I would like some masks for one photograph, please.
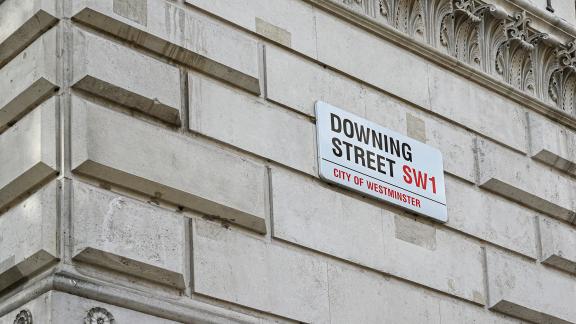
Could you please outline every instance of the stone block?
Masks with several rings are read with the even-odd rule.
[[[541,260],[542,262],[574,274],[576,274],[576,230],[571,226],[561,222],[545,217],[540,217],[539,221],[541,245],[542,251]]]
[[[321,100],[361,116],[365,116],[365,108],[371,101],[372,97],[368,97],[367,90],[364,86],[328,69],[294,54],[273,46],[267,46],[265,51],[266,55],[266,86],[268,99],[301,112],[311,117],[315,116],[314,106],[316,101]]]
[[[329,186],[321,184],[318,180],[298,175],[275,167],[272,171],[272,201],[273,233],[274,237],[281,239],[372,268],[381,269],[385,267],[382,257],[384,253],[384,240],[382,230],[383,223],[381,209],[374,204],[355,198],[334,190]]]
[[[159,61],[138,52],[132,49],[90,33],[75,29],[73,35],[74,50],[73,55],[73,79],[72,83],[74,87],[122,104],[173,124],[180,124],[181,97],[180,92],[180,73],[178,68]]]
[[[190,96],[190,129],[205,135],[296,169],[313,175],[317,175],[317,167],[314,124],[308,119],[250,95],[196,74],[189,74]]]
[[[19,197],[54,175],[58,172],[57,157],[57,132],[56,128],[57,120],[55,98],[52,98],[31,112],[12,127],[0,135],[0,152],[13,152],[9,154],[5,153],[0,154],[0,209],[2,209]]]
[[[328,270],[331,323],[358,323],[369,324],[392,323],[424,323],[431,324],[454,323],[520,324],[521,322],[487,310],[482,307],[475,305],[392,278],[347,264],[329,263]]]
[[[14,283],[31,275],[37,271],[56,261],[58,257],[57,228],[57,197],[58,183],[53,181],[17,205],[0,216],[0,240],[2,248],[0,248],[0,291]]]
[[[429,91],[432,111],[498,142],[522,152],[527,152],[526,112],[520,105],[469,80],[439,67],[430,67],[430,87]]]
[[[384,267],[383,271],[393,275],[482,305],[487,301],[484,286],[484,274],[482,268],[482,252],[478,243],[451,231],[446,230],[437,224],[421,223],[412,216],[394,215],[390,211],[383,210],[384,253],[383,258]]]
[[[153,206],[78,182],[74,182],[73,189],[72,211],[73,243],[73,257],[77,260],[98,265],[179,288],[184,288],[184,274],[185,268],[184,261],[185,231],[186,227],[183,215]]]
[[[15,324],[13,323],[22,324],[20,323],[29,324],[53,324],[50,320],[51,306],[52,296],[52,292],[47,292],[15,309],[12,311],[0,316],[0,324]],[[21,321],[19,322],[15,319],[24,318],[28,314],[32,316],[32,322]]]
[[[489,192],[450,177],[445,177],[448,213],[448,221],[445,225],[491,243],[519,253],[534,259],[536,258],[536,248],[535,217],[537,212],[512,202]]]
[[[429,81],[430,67],[428,62],[422,58],[390,43],[377,36],[367,32],[327,13],[317,11],[317,26],[318,60],[323,63],[385,91],[411,102],[425,109],[430,109]]]
[[[29,0],[25,1],[19,0],[6,0],[0,2],[0,68],[46,31],[58,22],[56,11],[56,1],[52,0]]]
[[[399,277],[481,304],[485,302],[483,283],[482,258],[480,245],[456,233],[447,231],[438,226],[414,221],[408,217],[394,214],[377,206],[332,190],[317,181],[282,170],[273,168],[272,176],[273,236],[283,240],[344,259],[348,261]]]
[[[576,147],[576,132],[553,122],[542,116],[535,113],[529,113],[529,126],[531,145],[531,156],[536,159],[542,162],[576,176],[576,150],[573,149]]]
[[[311,5],[301,1],[289,0],[277,0],[273,2],[266,0],[240,0],[231,2],[226,0],[185,0],[187,4],[207,11],[243,28],[261,35],[270,40],[291,48],[308,56],[316,58],[315,11]]]
[[[262,240],[231,228],[226,228],[218,224],[195,218],[193,234],[193,262],[194,292],[278,315],[297,321],[309,323],[325,323],[329,322],[327,271],[326,263],[320,258],[311,256],[303,252]]]
[[[450,173],[469,181],[473,182],[475,178],[473,143],[474,137],[463,129],[431,116],[385,93],[363,85],[295,55],[274,47],[266,47],[267,92],[269,99],[311,116],[315,116],[314,105],[317,100],[322,100],[393,130],[407,135],[411,129],[407,127],[409,115],[417,118],[424,123],[424,131],[427,143],[441,150],[444,156],[445,170]]]
[[[51,323],[135,323],[158,324],[177,324],[177,322],[135,311],[130,309],[109,304],[56,291],[52,291],[51,317]],[[113,317],[113,322],[108,319]]]
[[[573,222],[576,214],[576,181],[558,172],[550,167],[537,163],[517,153],[484,139],[480,139],[478,143],[479,157],[479,185],[506,197],[542,212],[566,221]]]
[[[12,124],[19,118],[46,99],[54,94],[56,89],[58,88],[56,80],[56,30],[51,30],[38,39],[14,58],[6,65],[0,69],[0,132]],[[0,8],[0,16],[3,12],[1,6]],[[11,2],[2,3],[3,6]]]
[[[266,231],[265,221],[268,210],[268,196],[267,173],[264,166],[218,148],[204,143],[162,127],[132,118],[125,114],[101,107],[77,97],[72,98],[72,168],[74,172],[132,189],[153,197],[202,212],[210,216],[226,220],[262,233]]]
[[[487,249],[487,271],[489,295],[489,305],[490,309],[536,323],[576,323],[576,308],[574,308],[574,300],[576,300],[576,283],[572,276],[545,267],[492,249]]]
[[[136,44],[157,54],[164,56],[257,94],[260,94],[257,42],[234,29],[195,11],[186,9],[172,2],[161,0],[82,0],[73,2],[73,19],[113,35],[119,38]]]

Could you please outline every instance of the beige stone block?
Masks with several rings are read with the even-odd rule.
[[[54,175],[58,172],[57,157],[57,133],[56,128],[57,120],[55,100],[53,97],[27,115],[12,127],[0,135],[0,152],[13,152],[0,154],[0,210],[19,197]]]
[[[572,323],[576,321],[576,308],[574,308],[574,300],[576,300],[576,284],[572,276],[542,266],[492,249],[487,249],[487,266],[488,286],[490,299],[489,304],[490,309],[507,314],[536,323]]]
[[[72,171],[138,191],[150,196],[202,212],[213,217],[221,218],[262,233],[266,232],[265,220],[268,212],[268,196],[267,173],[264,166],[218,148],[174,132],[168,129],[137,120],[126,115],[94,104],[73,96],[72,105]]]
[[[497,313],[491,312],[480,306],[471,304],[436,292],[376,273],[346,264],[330,263],[328,267],[331,323],[358,323],[369,324],[392,323],[419,323],[434,324],[453,323],[520,324],[521,321],[506,317]]]
[[[273,236],[283,240],[344,259],[348,261],[399,277],[481,304],[485,302],[483,280],[481,248],[478,244],[456,233],[447,231],[439,226],[415,221],[406,216],[396,215],[389,211],[321,185],[314,180],[275,168],[272,173]]]
[[[29,0],[25,1],[19,0],[5,0],[0,3],[0,68],[4,65],[33,41],[58,22],[56,11],[56,1],[52,0]]]
[[[99,323],[97,318],[104,319],[104,323],[108,323],[103,315],[112,316],[115,323],[135,323],[158,324],[177,324],[177,322],[135,311],[130,309],[109,304],[56,291],[52,291],[51,317],[51,323]],[[98,312],[97,309],[106,310]]]
[[[381,269],[385,267],[382,257],[384,250],[384,240],[382,230],[383,223],[381,209],[375,205],[363,200],[351,197],[321,183],[317,180],[292,173],[275,167],[272,171],[272,199],[273,233],[274,237],[281,239],[372,268]]]
[[[576,132],[553,122],[538,114],[534,113],[529,113],[529,125],[531,145],[531,156],[540,161],[571,174],[576,175],[576,142]]]
[[[445,177],[446,187],[448,218],[447,226],[481,239],[532,258],[536,259],[536,247],[535,218],[536,212],[507,200],[496,195],[450,177]]]
[[[112,0],[82,0],[73,2],[73,19],[111,34],[119,38],[136,44],[148,50],[174,60],[254,93],[260,94],[257,42],[234,29],[196,11],[183,8],[172,2],[161,0],[127,1]]]
[[[31,275],[35,272],[54,262],[58,257],[57,228],[57,199],[58,183],[53,181],[28,198],[0,216],[0,291],[14,283]]]
[[[430,109],[429,80],[430,68],[428,63],[422,58],[390,43],[375,35],[366,32],[358,27],[347,23],[327,13],[317,11],[317,26],[318,60],[325,64],[368,83],[378,88],[409,101],[416,105],[426,109]]]
[[[520,105],[477,84],[444,69],[433,67],[430,71],[430,86],[431,106],[433,111],[457,123],[473,130],[483,135],[510,147],[523,152],[527,151],[526,113]]]
[[[479,304],[483,304],[487,301],[484,286],[484,274],[482,268],[482,254],[480,246],[474,241],[451,231],[448,231],[436,224],[420,223],[417,217],[413,220],[413,216],[395,215],[383,209],[383,232],[384,238],[383,271],[402,278],[470,301]]]
[[[225,228],[218,224],[194,218],[193,244],[194,292],[278,315],[297,321],[309,323],[325,323],[329,322],[327,271],[326,263],[321,259],[287,247],[267,242],[232,228]]]
[[[292,0],[239,0],[235,1],[219,0],[208,1],[204,0],[186,0],[186,3],[207,11],[243,28],[257,33],[270,40],[291,48],[310,57],[316,57],[315,12],[314,8],[305,2]]]
[[[184,289],[184,273],[186,268],[184,264],[184,248],[186,244],[184,217],[180,214],[156,207],[78,182],[74,182],[73,189],[72,214],[72,222],[74,242],[73,253],[75,259],[109,268],[154,281]]]
[[[0,68],[0,132],[4,129],[33,108],[49,97],[53,95],[58,87],[56,80],[56,30],[51,30],[38,39],[16,56],[6,65]],[[1,15],[4,13],[0,8],[0,25],[2,21]],[[2,6],[12,3],[13,1],[9,1],[2,4]],[[25,1],[25,3],[31,3],[34,1]],[[2,52],[0,44],[0,53]]]
[[[542,249],[541,261],[545,263],[576,275],[576,230],[570,225],[545,217],[540,217],[539,220],[541,245]]]
[[[277,106],[273,106],[258,98],[231,88],[204,77],[194,74],[189,74],[190,96],[190,129],[285,165],[313,175],[317,175],[317,167],[314,124],[308,119]]]
[[[566,221],[572,222],[575,216],[576,206],[576,181],[556,171],[550,167],[537,163],[524,156],[486,140],[478,140],[479,146],[479,166],[480,170],[479,185],[492,191],[542,212]]]
[[[371,102],[365,87],[333,71],[324,68],[319,65],[294,54],[273,46],[266,46],[266,82],[267,96],[271,100],[313,117],[315,116],[314,103],[319,100],[326,102],[361,116],[365,116],[366,106]]]
[[[74,50],[73,55],[73,87],[77,88],[122,104],[173,124],[180,125],[181,96],[180,91],[180,72],[177,68],[140,53],[132,49],[90,33],[75,29],[73,35]]]

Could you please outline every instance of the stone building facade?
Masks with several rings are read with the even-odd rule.
[[[0,0],[0,323],[445,323],[576,323],[576,27],[574,0],[209,0]],[[319,179],[314,104],[321,100],[441,150],[444,160],[448,221],[441,224]]]

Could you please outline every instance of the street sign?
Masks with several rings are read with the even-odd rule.
[[[317,101],[316,108],[318,150],[320,177],[326,181],[367,195],[441,222],[447,222],[447,214],[442,155],[439,150],[323,102]]]

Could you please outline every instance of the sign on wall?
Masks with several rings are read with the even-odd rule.
[[[320,177],[326,181],[357,191],[442,222],[447,222],[447,214],[444,179],[442,155],[437,149],[417,141],[323,102],[317,101],[316,107],[318,150]]]

